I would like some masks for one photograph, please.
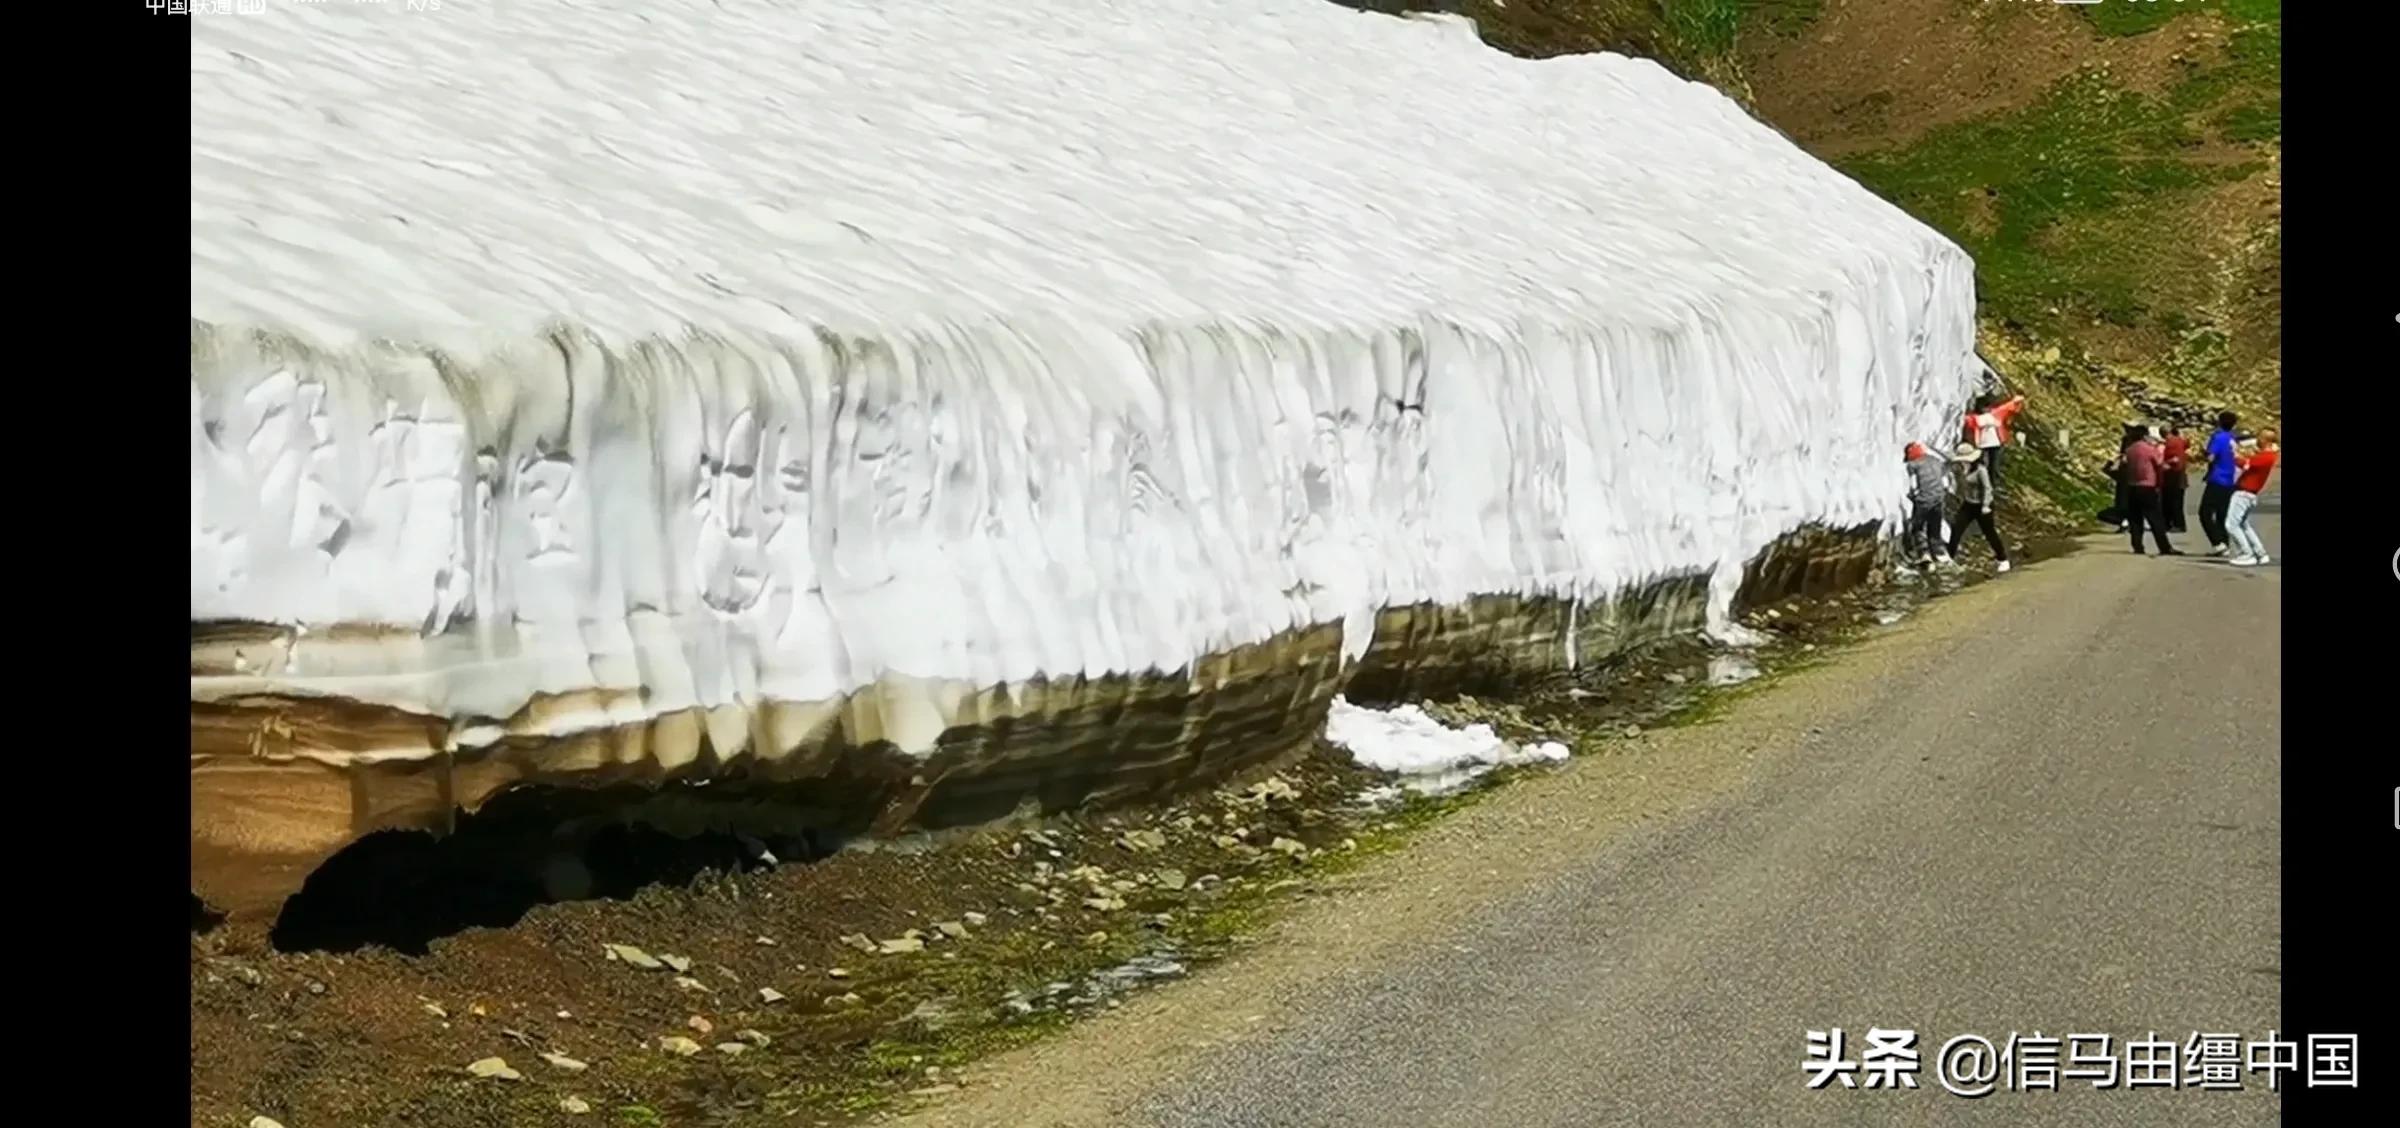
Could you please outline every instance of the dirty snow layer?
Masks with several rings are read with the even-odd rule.
[[[1972,380],[1972,265],[1957,247],[1802,152],[1720,95],[1643,62],[1604,54],[1526,63],[1483,47],[1460,21],[1371,16],[1317,0],[933,0],[450,2],[434,13],[387,5],[279,5],[265,17],[192,20],[192,617],[386,628],[372,645],[306,641],[242,677],[194,679],[194,696],[323,691],[460,718],[508,718],[539,695],[610,689],[542,723],[567,730],[703,707],[825,700],[870,684],[987,685],[1039,677],[1164,669],[1301,624],[1341,621],[1355,656],[1382,606],[1510,592],[1594,598],[1664,575],[1714,569],[1719,621],[1744,558],[1800,523],[1897,520],[1903,442],[1939,436]]]

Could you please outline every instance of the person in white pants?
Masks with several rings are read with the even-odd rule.
[[[2270,562],[2263,540],[2252,525],[2251,518],[2259,496],[2279,461],[2278,433],[2272,428],[2261,430],[2254,446],[2237,449],[2237,461],[2240,471],[2226,514],[2226,530],[2234,551],[2229,563],[2238,566],[2260,566]]]

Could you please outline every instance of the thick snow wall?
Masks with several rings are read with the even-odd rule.
[[[1198,658],[1310,624],[1343,623],[1345,653],[1363,653],[1379,608],[1506,594],[1597,601],[1666,577],[1713,571],[1719,612],[1748,557],[1796,527],[1898,520],[1903,443],[1940,436],[1974,383],[1972,264],[1956,246],[1812,158],[1717,93],[1643,61],[1601,54],[1528,63],[1485,48],[1459,20],[1384,18],[1312,0],[925,0],[449,2],[436,14],[372,5],[297,6],[192,24],[192,617],[301,626],[269,660],[193,680],[193,700],[339,696],[455,721],[452,746],[474,746],[543,698],[600,702],[547,714],[548,732],[603,728],[692,708],[829,700],[895,678],[971,686],[1187,668]]]

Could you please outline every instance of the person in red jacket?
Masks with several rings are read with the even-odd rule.
[[[2183,435],[2178,425],[2169,425],[2165,430],[2163,475],[2161,481],[2161,504],[2168,531],[2179,535],[2187,532],[2185,512],[2190,439]]]
[[[2279,460],[2278,433],[2272,428],[2260,430],[2255,448],[2237,452],[2237,463],[2240,469],[2227,513],[2226,526],[2229,539],[2236,548],[2229,562],[2238,566],[2260,566],[2270,562],[2263,540],[2251,525],[2252,512]]]
[[[1995,499],[2001,491],[2001,456],[2010,437],[2009,427],[2013,418],[2024,406],[2025,397],[2020,394],[2003,402],[1997,395],[1987,394],[1978,398],[1972,410],[1966,413],[1963,422],[1964,440],[1978,449],[1991,479]]]

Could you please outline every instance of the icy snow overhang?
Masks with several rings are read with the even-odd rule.
[[[1356,658],[1381,609],[1497,595],[1593,600],[1666,578],[1714,572],[1721,606],[1747,557],[1792,528],[1895,519],[1904,442],[1941,433],[1974,380],[1972,265],[1957,247],[1814,159],[1716,93],[1646,62],[1599,54],[1528,63],[1488,49],[1447,21],[1388,19],[1313,0],[1140,4],[1102,0],[449,2],[436,13],[389,5],[301,5],[192,24],[192,588],[196,754],[349,763],[446,757],[523,741],[687,720],[637,754],[665,762],[783,751],[874,690],[873,738],[920,756],[997,686],[1192,670],[1207,658],[1330,623]],[[382,709],[375,724],[222,721],[263,700]]]

